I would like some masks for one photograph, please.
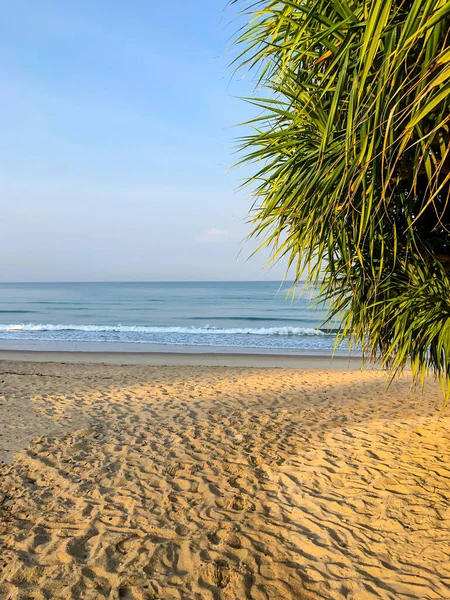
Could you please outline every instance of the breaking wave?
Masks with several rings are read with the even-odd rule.
[[[320,336],[331,335],[330,331],[323,331],[319,329],[287,326],[283,327],[253,328],[221,328],[210,326],[206,326],[198,328],[194,327],[167,327],[133,326],[116,325],[112,326],[104,325],[79,325],[45,324],[19,323],[21,324],[0,324],[0,332],[46,332],[69,331],[92,332],[137,333],[150,334],[167,333],[192,334],[245,335],[288,336]]]

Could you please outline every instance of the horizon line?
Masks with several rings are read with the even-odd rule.
[[[160,284],[167,283],[293,283],[295,280],[285,280],[281,279],[267,280],[262,280],[251,279],[247,280],[66,280],[62,281],[40,280],[42,281],[36,280],[0,281],[0,285],[5,284],[76,284],[80,283],[87,284],[91,283],[95,284],[104,283],[156,283]],[[307,281],[302,279],[298,282],[302,282]]]

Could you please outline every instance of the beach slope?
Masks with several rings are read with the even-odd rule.
[[[411,389],[409,375],[399,378],[386,392],[387,376],[381,371],[168,365],[69,364],[5,361],[0,362],[0,416],[0,598],[132,599],[225,600],[450,598],[450,417],[440,411],[442,399],[438,384],[428,381],[424,395]]]

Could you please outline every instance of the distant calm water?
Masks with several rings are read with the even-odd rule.
[[[111,344],[128,343],[127,349],[137,349],[136,344],[150,344],[154,346],[181,346],[214,348],[304,351],[332,351],[335,336],[318,330],[325,318],[325,311],[312,308],[307,296],[295,301],[286,298],[287,286],[280,290],[277,282],[232,282],[206,283],[66,283],[0,284],[0,347],[30,347],[30,342],[53,342],[62,343],[101,342]]]

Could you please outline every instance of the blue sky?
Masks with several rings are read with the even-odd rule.
[[[252,247],[241,243],[250,229],[245,220],[251,199],[236,190],[243,173],[229,168],[235,160],[233,138],[239,133],[231,126],[248,118],[252,109],[233,96],[249,94],[251,81],[231,78],[229,40],[236,27],[233,10],[226,8],[226,0],[191,0],[164,2],[149,0],[113,1],[0,0],[0,49],[2,60],[0,72],[0,199],[0,281],[117,280],[213,280],[278,279],[283,273],[282,265],[264,271],[267,254],[247,260]]]

